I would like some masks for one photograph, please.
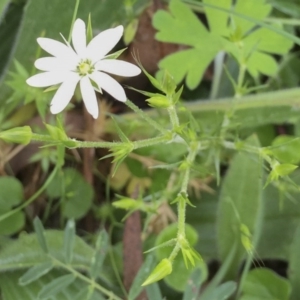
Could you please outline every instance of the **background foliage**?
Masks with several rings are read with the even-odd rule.
[[[170,254],[172,247],[157,247],[177,236],[176,211],[172,201],[176,199],[181,171],[179,166],[187,157],[186,147],[176,141],[135,150],[120,165],[114,176],[111,159],[99,160],[108,154],[106,150],[67,149],[60,147],[44,147],[40,144],[20,145],[0,141],[0,285],[2,299],[141,299],[147,295],[148,299],[242,299],[298,299],[299,289],[300,206],[299,197],[299,114],[299,27],[300,6],[297,0],[237,0],[202,1],[182,0],[161,1],[139,0],[87,0],[80,3],[77,16],[87,21],[90,13],[94,33],[121,24],[125,26],[124,38],[115,50],[129,46],[122,59],[132,61],[132,53],[137,53],[145,70],[162,80],[166,68],[179,88],[185,85],[177,112],[185,135],[194,133],[198,142],[204,145],[193,163],[188,188],[190,205],[186,209],[186,234],[191,246],[199,252],[204,260],[187,269],[181,252],[173,263],[173,272],[158,283],[141,287],[156,265]],[[47,132],[43,122],[55,126],[55,119],[47,113],[52,94],[28,87],[24,81],[35,72],[33,61],[43,55],[37,47],[36,38],[42,36],[59,39],[59,32],[68,37],[75,1],[3,0],[0,4],[0,35],[2,42],[0,49],[0,133],[17,126],[30,125],[38,134]],[[124,106],[113,104],[105,94],[101,100],[101,118],[91,125],[77,100],[62,119],[67,135],[80,140],[115,140],[124,134],[131,140],[155,137],[158,131],[135,113],[118,114],[125,111]],[[164,127],[169,128],[168,114],[164,109],[145,110],[146,114]],[[154,93],[155,88],[149,84],[146,75],[124,84]],[[127,90],[130,99],[140,107],[146,107],[145,97]],[[138,273],[130,274],[125,261],[137,262]],[[154,252],[141,254],[155,246]],[[112,121],[111,114],[117,114]]]

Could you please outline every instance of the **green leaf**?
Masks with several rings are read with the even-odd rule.
[[[201,300],[209,300],[213,299],[215,294],[219,287],[219,285],[223,280],[231,265],[235,258],[235,256],[237,248],[237,243],[233,244],[228,255],[221,266],[216,274],[210,282],[203,292],[201,296]]]
[[[292,42],[286,38],[279,34],[266,28],[259,28],[252,33],[247,36],[244,40],[246,49],[249,53],[253,47],[262,52],[267,52],[282,55],[286,54],[292,46]]]
[[[62,172],[58,173],[52,182],[48,185],[47,190],[48,195],[53,198],[57,198],[62,197],[64,201],[62,201],[62,211],[65,218],[72,219],[79,219],[83,217],[91,207],[94,195],[94,191],[92,187],[87,183],[83,177],[79,172],[72,168],[65,168]]]
[[[196,300],[198,297],[200,289],[202,284],[205,279],[205,275],[203,274],[203,270],[197,268],[191,275],[187,283],[187,285],[184,291],[183,298],[183,300]]]
[[[244,284],[242,288],[243,295],[240,300],[272,300],[277,299],[284,300],[288,300],[291,290],[290,284],[287,279],[285,279],[276,274],[272,271],[268,269],[263,268],[259,268],[253,270],[248,273]]]
[[[26,219],[25,215],[23,211],[19,211],[14,213],[0,222],[0,235],[6,235],[8,236],[18,232],[24,227],[26,220]],[[4,211],[0,209],[0,216],[5,214],[9,211]]]
[[[239,267],[240,262],[248,252],[254,251],[255,243],[259,235],[261,229],[259,225],[262,217],[262,163],[257,155],[249,154],[244,152],[240,152],[235,155],[224,179],[221,191],[218,210],[217,229],[217,233],[220,258],[223,260],[228,256],[233,244],[237,243],[238,247],[235,259],[230,268],[228,273],[229,277],[234,277]],[[255,239],[249,237],[251,248],[246,250],[242,242],[243,235],[241,228],[242,223],[246,226],[252,235],[255,234]],[[253,136],[246,141],[251,145],[258,147],[259,143],[256,136]]]
[[[11,0],[0,0],[0,39],[6,41],[2,45],[0,51],[0,72],[2,77],[7,70],[7,63],[11,56],[12,49],[14,48],[15,42],[17,39],[18,30],[21,23],[24,6],[25,3],[22,1],[16,1],[12,2]]]
[[[205,11],[208,21],[210,30],[215,33],[220,35],[221,36],[227,36],[228,34],[228,27],[227,29],[228,21],[228,15],[227,13],[222,11],[218,11],[215,9],[207,7],[205,7]],[[232,5],[232,0],[218,0],[218,6],[226,9],[230,9]],[[216,0],[203,0],[203,3],[210,4],[216,4]]]
[[[75,281],[76,278],[74,274],[69,274],[61,276],[57,278],[56,278],[44,286],[42,288],[38,295],[38,299],[46,299],[50,297],[54,296],[65,289],[71,284]]]
[[[191,49],[180,51],[174,54],[168,56],[159,62],[159,67],[162,69],[166,69],[169,73],[173,75],[175,82],[178,83],[186,76],[186,84],[190,89],[194,89],[199,83],[206,69],[210,63],[217,53],[217,51],[208,47],[205,49]],[[195,68],[195,64],[197,64],[197,68]],[[203,53],[204,50],[207,53]],[[201,57],[201,60],[198,58]],[[185,63],[178,63],[183,62]]]
[[[288,272],[289,276],[288,277],[292,287],[291,300],[298,300],[300,293],[300,284],[299,286],[300,278],[300,258],[299,254],[300,244],[300,227],[299,225],[295,233],[293,242],[292,243],[290,249],[289,265]]]
[[[178,83],[186,76],[186,84],[190,89],[194,89],[199,83],[206,69],[219,51],[226,51],[234,56],[240,63],[244,65],[253,77],[257,77],[260,73],[271,76],[276,74],[278,67],[275,59],[269,54],[278,54],[282,55],[288,52],[293,45],[292,41],[281,33],[277,25],[272,26],[275,28],[260,28],[253,30],[256,24],[245,17],[253,18],[259,22],[265,19],[269,14],[272,7],[263,0],[258,0],[255,2],[238,0],[231,10],[232,1],[228,0],[224,0],[218,1],[217,7],[215,1],[211,0],[204,1],[203,4],[197,4],[205,7],[206,16],[209,24],[210,31],[208,31],[195,14],[185,4],[178,0],[171,0],[169,6],[170,12],[162,11],[158,11],[153,18],[153,25],[158,31],[156,38],[161,41],[186,45],[193,48],[174,53],[161,60],[159,64],[160,68],[168,70],[174,77],[175,82]],[[193,1],[193,6],[198,5]],[[245,15],[244,18],[237,14]]]
[[[96,279],[99,275],[102,268],[103,262],[105,258],[108,248],[109,238],[105,230],[102,230],[98,235],[96,243],[96,245],[94,253],[92,257],[90,269],[90,275],[92,279]]]
[[[297,138],[293,136],[283,135],[278,135],[273,141],[271,147],[267,148],[271,150],[272,155],[281,162],[283,163],[298,164],[300,161],[300,154],[299,150],[300,146],[300,138]]]
[[[75,238],[75,224],[74,220],[69,220],[66,225],[64,232],[64,243],[63,241],[64,249],[64,255],[66,263],[69,264],[72,262]]]
[[[270,76],[274,75],[277,71],[278,66],[276,60],[271,56],[264,53],[258,52],[254,52],[247,61],[247,68],[250,74],[254,77],[258,77],[259,73]]]
[[[2,19],[4,14],[5,14],[5,12],[8,7],[10,0],[1,0],[0,3],[0,19]]]
[[[32,267],[31,268],[27,270],[27,272],[20,277],[19,282],[20,285],[24,286],[31,283],[31,282],[35,281],[46,274],[52,270],[54,266],[53,266],[52,262],[45,262]]]
[[[2,299],[9,300],[38,300],[38,294],[42,287],[46,285],[50,282],[63,275],[66,275],[66,273],[58,270],[53,270],[42,277],[31,283],[25,286],[18,285],[18,280],[22,275],[23,271],[16,271],[11,272],[5,272],[0,274],[0,281],[1,293]],[[62,291],[48,299],[55,300],[79,300],[86,299],[89,294],[89,288],[86,283],[79,279],[76,279],[72,284],[67,287]],[[101,294],[95,291],[88,300],[104,300]]]
[[[234,9],[236,12],[259,20],[263,20],[264,18],[268,16],[272,9],[271,5],[267,4],[265,0],[248,1],[238,0],[235,5]],[[255,23],[249,21],[235,15],[233,15],[233,23],[236,28],[239,28],[244,34],[255,26]]]
[[[48,253],[49,252],[46,240],[44,234],[44,229],[43,225],[41,221],[38,217],[35,217],[34,221],[33,223],[37,239],[38,242],[42,250],[46,253]]]
[[[279,182],[279,185],[275,186],[271,184],[264,189],[263,198],[264,198],[265,208],[264,224],[262,234],[264,238],[260,239],[257,250],[258,255],[260,258],[279,259],[288,260],[290,257],[290,247],[294,241],[295,233],[300,222],[300,203],[295,199],[299,198],[299,191],[295,190],[294,186]],[[291,176],[291,178],[296,184],[300,184],[299,170],[296,170]]]
[[[147,295],[149,300],[163,300],[163,299],[158,283],[154,283],[145,287],[146,289]]]
[[[212,299],[225,300],[229,298],[235,291],[237,287],[237,283],[232,281],[229,281],[222,284],[215,289],[212,296]]]
[[[220,38],[210,35],[206,28],[199,20],[195,14],[184,4],[178,0],[171,0],[169,6],[170,12],[162,11],[158,11],[153,18],[153,25],[158,31],[156,38],[161,41],[182,44],[195,47],[191,49],[178,52],[168,56],[159,63],[160,68],[166,70],[173,76],[176,83],[179,83],[187,75],[186,84],[190,89],[194,89],[199,83],[207,67],[219,50],[221,50],[222,42]]]
[[[20,181],[13,177],[6,176],[2,176],[0,179],[0,191],[1,189],[0,198],[0,208],[3,210],[7,211],[13,207],[14,206],[18,205],[23,199],[23,187]]]
[[[132,300],[136,299],[143,289],[142,284],[147,278],[150,274],[154,266],[154,259],[153,255],[148,255],[145,261],[139,270],[130,288],[128,295],[128,300]]]
[[[155,15],[153,19],[153,26],[160,31],[156,35],[157,40],[163,41],[187,45],[187,46],[191,46],[200,45],[203,38],[207,38],[209,34],[207,30],[190,8],[178,0],[171,0],[169,6],[170,13],[164,10],[158,11]],[[169,27],[173,30],[168,30]]]
[[[15,206],[21,203],[23,199],[23,187],[20,181],[13,177],[7,176],[2,176],[0,179],[0,216],[8,212]],[[10,235],[17,232],[22,229],[25,223],[25,216],[23,212],[18,212],[0,222],[0,235]]]
[[[49,262],[49,259],[47,255],[41,248],[37,240],[36,234],[21,234],[18,239],[7,241],[5,245],[3,245],[0,254],[0,272],[29,268],[42,263]],[[82,270],[88,270],[90,265],[90,258],[93,254],[93,249],[80,238],[76,236],[74,246],[74,256],[71,264],[74,268],[78,268]],[[64,256],[63,246],[64,232],[56,230],[47,230],[44,232],[45,240],[47,241],[48,249],[51,249],[51,253],[59,260],[63,260]]]

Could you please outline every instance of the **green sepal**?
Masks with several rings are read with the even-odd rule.
[[[105,59],[117,59],[126,49],[127,51],[127,46],[126,48],[119,50],[113,53],[106,56],[105,55]]]
[[[164,70],[161,82],[161,86],[163,91],[166,95],[170,95],[174,94],[175,91],[177,86],[172,75],[166,70]]]
[[[135,91],[144,95],[148,97],[152,97],[161,96],[163,95],[158,93],[153,93],[141,90],[128,86],[126,86],[127,88]]]
[[[204,261],[203,260],[200,254],[193,248],[188,244],[186,246],[182,247],[181,246],[181,251],[183,256],[185,265],[187,269],[189,268],[189,264],[191,264],[194,268],[195,266],[195,260],[202,261]]]
[[[140,68],[147,77],[151,83],[154,87],[161,91],[163,91],[163,89],[160,82],[154,77],[148,73],[142,65],[141,63],[136,56],[133,56],[136,62]]]
[[[88,44],[93,38],[93,33],[91,21],[91,14],[89,12],[87,27],[87,31],[86,36],[87,40],[86,43]]]

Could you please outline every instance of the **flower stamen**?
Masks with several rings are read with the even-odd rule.
[[[94,70],[94,68],[90,60],[83,60],[78,64],[77,68],[77,72],[78,70],[79,75],[84,76],[88,74],[92,74]]]

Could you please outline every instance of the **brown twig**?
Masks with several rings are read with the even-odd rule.
[[[124,280],[124,285],[127,291],[129,291],[135,277],[143,262],[142,250],[141,229],[142,231],[141,224],[140,212],[136,211],[130,215],[127,219],[125,223],[123,239],[123,246]],[[136,299],[139,300],[147,300],[146,293],[144,289]],[[136,199],[139,193],[139,188],[137,185],[134,192],[131,196],[131,198]]]

